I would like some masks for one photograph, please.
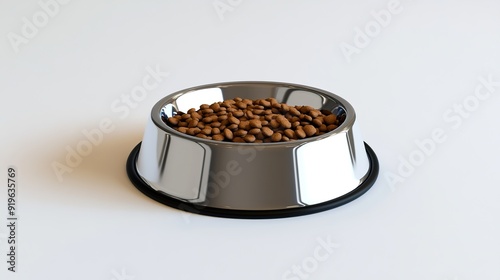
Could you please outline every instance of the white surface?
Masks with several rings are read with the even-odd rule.
[[[34,1],[4,1],[0,4],[0,89],[3,99],[0,103],[0,172],[5,183],[7,165],[17,166],[19,178],[18,273],[7,272],[6,185],[0,193],[0,279],[285,279],[377,279],[483,279],[500,279],[499,173],[500,159],[498,113],[500,106],[500,85],[490,96],[474,104],[473,95],[481,76],[500,80],[499,1],[400,1],[401,11],[348,62],[340,47],[343,42],[353,44],[357,28],[363,29],[374,19],[370,11],[387,10],[388,1],[229,1],[236,7],[219,17],[211,1],[69,1],[15,53],[7,34],[22,34],[23,16],[29,19],[42,8]],[[232,220],[186,214],[150,200],[134,188],[125,175],[125,161],[132,148],[140,141],[151,106],[171,91],[201,84],[235,80],[274,80],[304,84],[329,90],[347,99],[355,107],[364,139],[377,152],[381,167],[379,179],[368,193],[348,205],[315,215],[279,220]],[[56,161],[64,164],[68,152],[86,139],[82,131],[98,129],[101,121],[113,127],[72,172],[63,174],[60,182],[51,165]],[[401,157],[418,156],[416,141],[429,138],[435,129],[442,132],[435,147],[413,173],[392,187],[384,176],[390,172],[397,175]],[[133,108],[120,100],[150,75],[146,67],[168,73]],[[477,107],[464,118],[450,110],[465,101]],[[301,277],[292,274],[293,266],[305,264],[310,270]],[[337,245],[327,251],[320,246],[329,239]]]

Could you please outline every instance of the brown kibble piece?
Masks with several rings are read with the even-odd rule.
[[[301,114],[299,110],[294,107],[290,107],[289,112],[291,115],[296,116],[300,116],[300,114]]]
[[[220,129],[216,127],[212,127],[211,132],[212,135],[216,135],[221,133]]]
[[[271,137],[271,139],[273,142],[277,142],[281,141],[282,137],[282,134],[278,132],[274,133]]]
[[[199,133],[202,130],[196,127],[193,128],[188,128],[187,133],[187,134],[191,135],[195,135]]]
[[[335,114],[331,114],[325,117],[324,118],[324,122],[328,125],[334,124],[336,121],[336,116]]]
[[[308,137],[313,136],[316,132],[316,128],[312,125],[305,125],[304,127],[304,131]]]
[[[261,105],[267,108],[271,107],[271,102],[270,102],[266,100],[262,100],[260,101],[260,105]]]
[[[233,138],[233,133],[230,129],[226,128],[227,129],[224,129],[223,133],[225,138],[229,140],[232,140]]]
[[[214,103],[210,105],[209,108],[211,108],[214,112],[218,112],[220,109],[220,104],[216,103]]]
[[[312,123],[317,127],[321,127],[319,126],[323,125],[323,122],[321,118],[316,118],[312,120]]]
[[[238,118],[243,117],[245,114],[243,111],[239,110],[235,111],[232,112],[233,116],[237,117]]]
[[[243,102],[237,102],[236,105],[238,108],[243,109],[247,108],[248,104]]]
[[[212,131],[212,128],[211,128],[207,126],[208,127],[206,127],[200,131],[202,132],[200,133],[207,135],[211,135]]]
[[[290,121],[283,116],[284,115],[279,115],[276,119],[284,129],[285,127],[286,129],[291,128],[292,125],[291,125]]]
[[[262,134],[267,137],[271,137],[273,134],[274,133],[273,130],[268,127],[263,127],[262,130]]]
[[[233,116],[229,117],[228,119],[230,123],[238,125],[240,122],[240,120]]]
[[[275,119],[271,119],[273,120],[270,120],[269,124],[271,128],[276,129],[280,127],[282,125]]]
[[[321,114],[319,110],[318,110],[312,109],[314,110],[310,110],[308,114],[313,118],[316,118]]]
[[[180,122],[179,121],[178,119],[174,117],[170,117],[169,119],[168,117],[168,122],[173,125],[175,126],[176,125]]]
[[[197,112],[195,111],[191,113],[191,117],[194,119],[200,120],[201,118],[202,120],[202,115],[201,115]]]
[[[280,103],[274,99],[275,100],[271,101],[271,105],[272,107],[277,109],[281,109],[282,105],[281,107],[281,103]]]
[[[212,138],[212,140],[221,141],[225,140],[224,139],[224,136],[221,134],[216,134],[218,135],[213,135]]]
[[[327,126],[327,131],[331,131],[338,127],[337,125],[332,124]]]
[[[195,127],[197,127],[199,121],[195,119],[192,119],[188,124],[189,129],[190,128]]]
[[[206,117],[201,120],[205,123],[210,123],[218,120],[219,117],[216,115],[212,115],[207,117]]]
[[[246,135],[247,135],[248,131],[247,131],[243,129],[240,129],[233,133],[234,135],[235,136],[242,137]]]
[[[304,121],[310,122],[312,121],[312,117],[308,115],[302,114],[300,117],[301,120]]]
[[[248,120],[244,120],[239,122],[241,123],[237,126],[241,129],[249,130],[250,128],[250,122]]]
[[[233,140],[233,142],[245,143],[245,140],[241,137],[235,137]]]
[[[254,115],[262,115],[264,112],[264,110],[262,109],[254,109],[253,112]]]
[[[253,119],[254,117],[254,115],[252,111],[247,109],[245,112],[245,115],[247,119]]]
[[[229,124],[231,125],[227,126],[227,128],[233,131],[236,131],[238,129],[238,125],[236,124]]]
[[[261,129],[259,128],[254,128],[250,130],[249,133],[249,134],[256,135],[260,133],[261,133]]]
[[[262,128],[262,124],[260,120],[256,119],[253,119],[249,121],[249,124],[251,128]]]
[[[225,100],[221,105],[227,108],[230,108],[232,104],[236,103],[235,102],[234,100]]]
[[[304,114],[308,113],[312,110],[314,110],[314,108],[310,106],[303,106],[300,108],[300,112]]]
[[[246,141],[244,142],[248,142],[251,143],[255,141],[256,139],[255,135],[250,134],[246,134],[248,135],[245,135],[243,139]]]
[[[243,99],[242,102],[247,104],[248,105],[252,105],[254,101],[250,99]]]
[[[209,137],[207,135],[200,133],[194,136],[201,138],[206,139]]]
[[[296,129],[298,130],[295,130],[295,133],[299,139],[302,139],[306,137],[306,132],[305,134],[304,130],[300,129]]]
[[[292,139],[295,138],[295,132],[291,129],[286,129],[284,132],[285,136]]]

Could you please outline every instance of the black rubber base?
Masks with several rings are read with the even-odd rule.
[[[168,206],[192,213],[212,216],[229,218],[254,219],[283,218],[311,214],[331,209],[350,202],[359,197],[369,190],[376,180],[379,172],[379,167],[378,160],[373,150],[365,143],[366,150],[370,164],[370,169],[367,177],[363,183],[355,189],[348,193],[332,200],[317,204],[301,207],[276,210],[240,210],[216,208],[210,207],[184,202],[168,196],[157,191],[150,187],[139,175],[136,169],[136,161],[140,150],[141,142],[132,151],[128,158],[126,167],[129,178],[136,188],[149,197]]]

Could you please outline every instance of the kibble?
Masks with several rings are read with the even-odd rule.
[[[285,136],[289,138],[289,139],[293,139],[295,136],[295,132],[291,129],[286,129],[284,132]]]
[[[179,119],[174,117],[170,117],[169,119],[168,117],[168,123],[174,126],[178,125],[179,121]]]
[[[242,137],[247,135],[248,131],[247,131],[243,129],[240,129],[235,132],[233,134],[236,136]]]
[[[310,106],[293,106],[278,102],[275,98],[260,99],[256,100],[244,99],[239,97],[210,104],[202,104],[198,110],[191,108],[186,113],[178,111],[174,116],[162,119],[166,124],[180,132],[204,139],[219,141],[246,143],[265,143],[293,141],[321,135],[335,129],[340,125],[344,118],[338,117],[330,111],[316,109]]]
[[[212,138],[212,140],[221,141],[222,141],[226,138],[221,134],[216,134],[218,135],[213,135]]]
[[[250,143],[255,142],[256,138],[254,135],[248,134],[246,135],[245,135],[243,139],[246,141],[244,142],[248,142]]]
[[[262,124],[260,120],[256,119],[253,119],[249,121],[249,123],[250,127],[255,128],[262,128]]]
[[[261,133],[261,129],[257,128],[254,128],[250,130],[249,133],[249,134],[256,135],[260,133]]]
[[[228,119],[230,123],[238,125],[240,122],[241,121],[237,118],[233,116],[230,116]]]
[[[302,139],[306,137],[307,136],[305,132],[301,129],[303,128],[300,128],[296,130],[295,133],[299,139]]]
[[[336,115],[332,114],[327,116],[324,118],[324,122],[325,121],[327,125],[335,124],[336,120]]]
[[[271,136],[271,140],[274,142],[278,142],[282,140],[282,134],[278,132],[276,132]]]
[[[312,125],[305,125],[304,127],[304,131],[308,137],[309,137],[313,136],[316,132],[316,130],[314,126]]]
[[[279,124],[281,127],[286,128],[286,129],[291,128],[291,124],[289,120],[287,119],[286,118],[286,117],[282,115],[278,115],[276,119],[276,120]]]
[[[262,127],[262,132],[264,136],[269,137],[273,135],[273,133],[274,133],[272,129],[268,127],[264,127],[263,129]]]
[[[233,133],[230,129],[226,128],[225,130],[224,128],[223,135],[226,138],[224,139],[232,140],[233,138]]]

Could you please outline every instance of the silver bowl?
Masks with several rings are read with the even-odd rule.
[[[215,216],[237,218],[274,218],[302,215],[326,210],[349,202],[366,192],[374,183],[378,175],[378,161],[374,152],[364,143],[357,127],[355,111],[349,103],[342,98],[329,92],[303,85],[273,82],[231,82],[199,86],[176,92],[165,97],[156,103],[149,118],[142,142],[131,152],[127,164],[128,175],[135,186],[146,195],[164,204],[190,212]],[[178,132],[167,125],[162,119],[173,116],[179,111],[185,112],[189,109],[236,97],[258,99],[271,97],[289,105],[308,105],[315,108],[328,110],[343,118],[343,122],[334,130],[322,135],[295,141],[272,143],[234,143],[203,139]]]

